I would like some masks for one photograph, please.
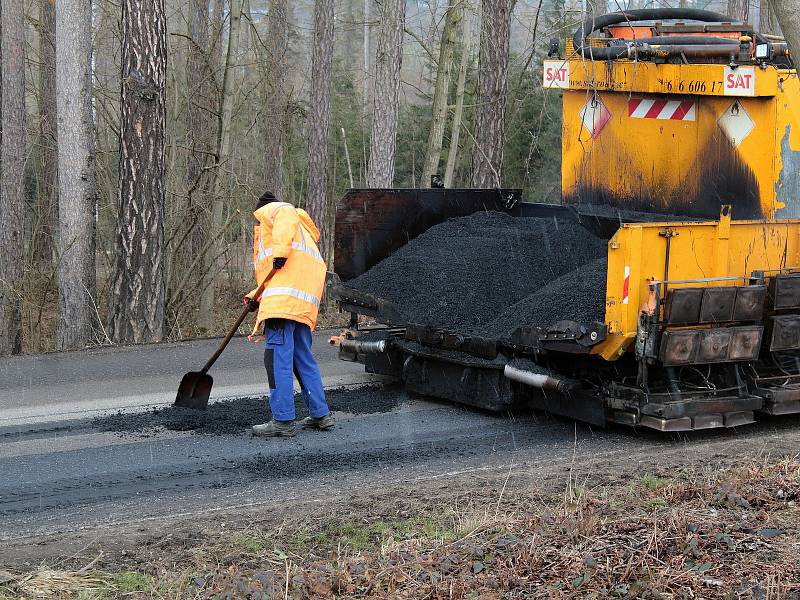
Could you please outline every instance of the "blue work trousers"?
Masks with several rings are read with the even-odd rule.
[[[296,376],[300,384],[303,397],[311,416],[317,418],[327,416],[330,412],[326,399],[319,367],[311,351],[312,341],[311,329],[305,324],[286,319],[268,319],[266,326],[264,362],[267,371],[270,391],[269,400],[273,420],[290,421],[295,420],[294,387],[293,376]]]

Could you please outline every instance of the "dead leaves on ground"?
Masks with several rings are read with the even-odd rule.
[[[342,554],[342,548],[313,548],[314,560],[286,561],[286,569],[270,571],[267,580],[242,572],[211,574],[197,594],[209,597],[234,589],[241,593],[241,582],[246,579],[253,595],[265,592],[272,598],[285,594],[294,598],[627,598],[761,598],[765,599],[800,598],[800,566],[796,501],[800,492],[800,464],[790,461],[715,474],[704,481],[683,477],[655,485],[618,486],[583,492],[571,501],[550,505],[546,511],[528,509],[519,495],[498,520],[486,515],[475,530],[451,540],[419,538],[375,544],[375,549]]]
[[[800,463],[790,460],[697,476],[688,472],[667,479],[645,476],[626,485],[618,482],[593,488],[589,485],[562,497],[533,502],[522,492],[507,493],[501,504],[496,498],[481,498],[489,508],[471,514],[445,515],[440,511],[414,515],[413,527],[381,517],[382,530],[362,514],[369,544],[356,548],[331,533],[345,530],[332,524],[290,551],[279,550],[280,537],[237,537],[235,547],[207,537],[177,572],[166,548],[160,561],[137,566],[151,574],[158,587],[148,591],[147,597],[240,598],[424,598],[435,599],[560,598],[701,598],[774,600],[800,598],[800,566],[798,532],[800,485]],[[44,576],[6,577],[0,588],[38,594],[48,582],[61,587],[59,597],[78,597],[62,591],[70,576],[49,572]],[[449,535],[430,534],[448,520],[452,526]],[[435,526],[424,528],[424,519],[436,520]]]

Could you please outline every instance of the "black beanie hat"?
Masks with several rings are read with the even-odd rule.
[[[271,202],[278,201],[274,194],[270,191],[265,191],[259,198],[256,205],[256,210],[262,207]]]

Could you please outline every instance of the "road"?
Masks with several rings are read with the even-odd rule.
[[[253,420],[267,418],[258,398],[263,391],[260,349],[237,341],[215,370],[214,405],[199,417],[205,424],[185,426],[171,408],[152,406],[171,402],[175,387],[187,365],[200,365],[216,344],[209,341],[16,358],[0,363],[0,537],[4,540],[169,517],[204,514],[251,505],[284,505],[297,500],[323,503],[331,495],[401,483],[413,488],[418,482],[463,473],[539,465],[563,467],[590,459],[604,459],[629,466],[645,455],[734,455],[788,443],[797,448],[799,419],[767,420],[753,427],[688,436],[671,436],[619,428],[601,430],[532,412],[495,415],[446,403],[408,398],[399,387],[362,387],[370,379],[359,366],[340,362],[318,335],[316,349],[328,384],[350,386],[329,396],[339,425],[333,432],[302,432],[294,439],[263,439],[251,437],[247,429]],[[257,399],[229,400],[224,398],[253,395]]]
[[[97,349],[79,352],[56,353],[0,359],[0,426],[49,417],[54,414],[72,413],[85,416],[90,412],[114,409],[133,409],[147,405],[172,404],[180,378],[185,372],[200,369],[219,344],[218,338],[187,342]],[[265,372],[263,366],[263,346],[235,337],[211,371],[214,378],[213,398],[253,395],[263,395],[265,391]],[[330,387],[367,379],[361,366],[336,360],[336,349],[326,343],[331,332],[317,332],[314,337],[314,348],[320,362],[325,380]]]

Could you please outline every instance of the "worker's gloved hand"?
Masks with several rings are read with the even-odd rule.
[[[256,312],[258,309],[260,304],[259,301],[252,298],[244,297],[243,300],[243,304],[247,306],[250,312]]]
[[[276,270],[283,268],[287,261],[287,257],[277,257],[273,259],[273,268]]]

